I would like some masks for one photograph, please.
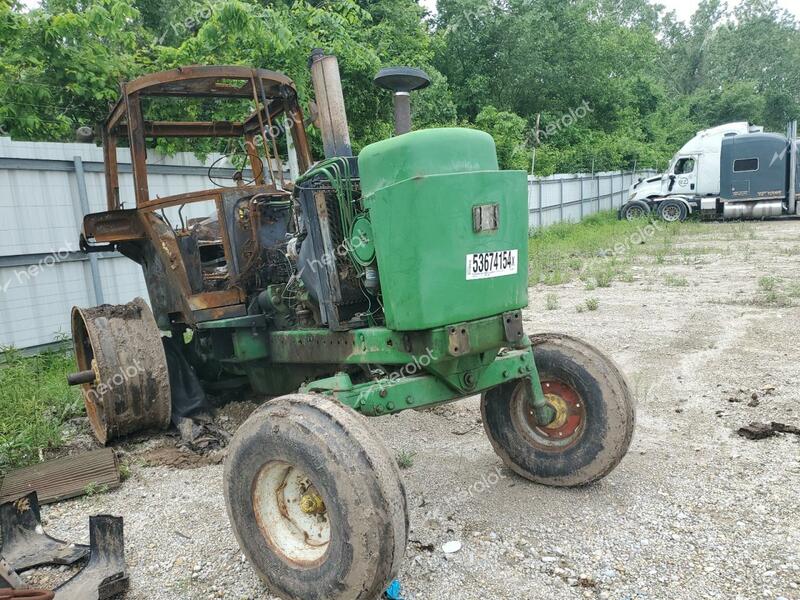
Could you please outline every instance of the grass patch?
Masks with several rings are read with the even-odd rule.
[[[685,277],[681,276],[677,276],[672,274],[665,275],[665,285],[669,287],[688,287],[688,281]]]
[[[635,256],[642,254],[669,253],[680,228],[688,224],[667,224],[659,222],[653,224],[643,220],[630,222],[618,220],[616,212],[609,211],[591,215],[579,223],[560,223],[533,231],[529,240],[530,283],[534,284],[559,285],[577,279],[584,281],[589,289],[609,287],[614,280],[630,279],[629,268]]]
[[[775,290],[777,286],[777,278],[770,276],[763,276],[758,280],[758,285],[761,290],[765,292],[771,292]]]
[[[70,388],[66,382],[66,374],[76,370],[72,352],[58,351],[48,352],[28,358],[15,350],[4,350],[3,355],[4,362],[0,366],[0,474],[9,469],[38,462],[41,450],[59,447],[62,442],[61,427],[66,420],[85,413],[78,388]]]
[[[399,468],[404,470],[411,468],[414,464],[414,459],[417,453],[403,450],[397,453],[396,457],[396,461]]]
[[[749,302],[749,304],[762,307],[789,307],[794,305],[794,299],[800,298],[800,283],[796,281],[788,281],[779,277],[769,276],[763,276],[758,279],[756,293]]]

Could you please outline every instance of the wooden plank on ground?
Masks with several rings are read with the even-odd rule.
[[[0,485],[0,503],[16,499],[26,495],[33,491],[37,492],[40,504],[52,503],[86,494],[88,490],[111,489],[118,488],[121,484],[118,462],[113,449],[106,448],[72,456],[57,459],[9,472]]]

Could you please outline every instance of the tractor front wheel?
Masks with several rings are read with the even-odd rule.
[[[554,421],[544,427],[537,422],[525,388],[526,381],[510,382],[485,392],[481,404],[484,427],[496,452],[510,469],[529,480],[552,486],[570,487],[590,484],[608,475],[626,454],[632,439],[635,420],[634,400],[626,380],[614,362],[590,345],[578,339],[558,334],[531,335],[535,360],[545,397],[556,413]]]
[[[382,594],[397,573],[404,554],[408,533],[407,499],[396,463],[377,437],[368,429],[365,418],[349,408],[325,397],[299,394],[278,398],[262,406],[240,427],[233,440],[225,466],[224,491],[230,520],[244,555],[272,593],[288,600],[373,600]]]

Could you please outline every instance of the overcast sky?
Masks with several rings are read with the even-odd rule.
[[[680,19],[687,21],[695,11],[699,3],[699,0],[656,0],[661,4],[667,7],[668,10],[674,10]],[[796,0],[778,0],[780,5],[800,18],[800,1]],[[421,0],[422,4],[426,6],[429,10],[435,10],[436,0]],[[729,5],[736,5],[736,0],[729,0]]]

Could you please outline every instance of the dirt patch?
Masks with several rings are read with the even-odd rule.
[[[169,467],[177,469],[196,469],[202,467],[221,464],[224,461],[225,451],[217,451],[207,454],[201,454],[193,452],[174,446],[169,445],[151,449],[145,452],[138,457],[141,464],[146,467]]]

